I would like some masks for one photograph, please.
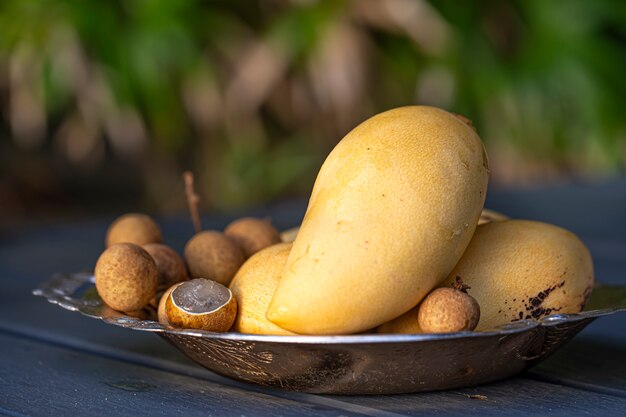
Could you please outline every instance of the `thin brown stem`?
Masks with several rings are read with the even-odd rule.
[[[455,283],[451,284],[452,288],[467,293],[467,290],[472,288],[468,285],[463,283],[462,279],[460,276],[456,276],[455,281]]]
[[[194,186],[194,178],[193,173],[189,171],[184,171],[183,176],[185,187],[185,191],[190,212],[192,221],[194,226],[195,232],[198,233],[202,230],[201,222],[198,210],[199,196],[195,193]]]

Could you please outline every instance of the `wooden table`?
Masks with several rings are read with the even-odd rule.
[[[540,365],[514,378],[487,385],[443,392],[409,395],[344,397],[292,393],[242,384],[213,374],[195,365],[158,337],[112,326],[62,309],[32,295],[30,291],[54,272],[91,270],[102,248],[105,229],[110,219],[66,223],[40,224],[0,231],[0,415],[119,415],[146,416],[183,414],[188,415],[331,415],[336,416],[361,415],[386,416],[435,414],[442,415],[490,415],[504,413],[511,415],[626,415],[626,314],[598,319],[561,350]],[[517,217],[548,221],[568,228],[580,235],[593,252],[598,278],[606,282],[626,285],[626,180],[620,179],[609,183],[552,187],[524,190],[491,190],[487,206]],[[305,203],[294,202],[275,205],[252,214],[271,216],[282,229],[297,224],[303,215]],[[160,219],[168,243],[180,250],[192,232],[190,224],[185,218]],[[222,228],[231,218],[214,216],[205,220],[206,228]]]

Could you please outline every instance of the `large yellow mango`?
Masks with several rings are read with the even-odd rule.
[[[588,250],[579,238],[571,232],[556,226],[535,221],[515,220],[504,220],[479,226],[467,250],[442,286],[450,286],[458,275],[470,288],[467,292],[477,300],[480,306],[481,316],[476,331],[490,330],[500,325],[523,319],[538,319],[551,314],[566,313],[576,313],[582,310],[593,288],[594,278],[592,259]],[[418,307],[379,327],[378,331],[382,333],[421,333],[417,323]]]
[[[485,198],[488,176],[488,164],[484,147],[474,129],[460,118],[440,109],[423,106],[413,106],[395,109],[376,115],[358,126],[342,139],[325,161],[317,177],[303,222],[267,313],[268,319],[284,329],[303,334],[336,334],[360,332],[375,327],[409,310],[446,277],[460,258],[474,233]]]
[[[506,220],[482,225],[478,229],[467,250],[448,278],[445,284],[451,284],[456,276],[461,276],[464,283],[472,286],[468,293],[480,303],[481,315],[477,330],[487,330],[499,325],[522,319],[537,319],[550,314],[581,312],[593,288],[594,278],[592,258],[587,248],[575,234],[562,228],[541,222],[520,220]]]

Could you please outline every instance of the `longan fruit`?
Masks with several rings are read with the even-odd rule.
[[[96,289],[105,303],[112,308],[119,311],[135,311],[144,308],[156,294],[158,275],[158,269],[152,257],[143,249],[139,246],[131,243],[119,243],[111,246],[101,254],[96,264],[94,273]]]
[[[464,291],[468,288],[466,287],[462,289],[446,287],[447,288],[438,288],[429,293],[420,304],[418,314],[418,323],[421,330],[425,333],[443,333],[474,330],[478,324],[480,317],[480,308],[478,302]]]
[[[167,288],[176,283],[187,280],[189,278],[185,264],[181,257],[170,247],[164,244],[156,243],[150,243],[142,246],[149,253],[155,262],[158,270],[158,288],[161,289]]]
[[[237,243],[242,249],[246,258],[248,258],[262,249],[281,242],[281,237],[279,231],[273,226],[269,220],[265,220],[248,217],[238,219],[230,223],[225,229],[224,234]]]
[[[228,285],[245,259],[243,252],[237,244],[220,232],[208,230],[200,232],[193,236],[186,245],[184,251],[184,257],[187,264],[188,271],[191,278],[205,278],[213,280],[223,285]]]
[[[119,243],[133,243],[140,246],[150,243],[162,243],[162,237],[161,232],[155,221],[147,215],[136,213],[129,213],[118,217],[109,227],[106,234],[106,247]]]

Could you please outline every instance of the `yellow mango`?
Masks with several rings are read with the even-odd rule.
[[[291,243],[281,243],[264,248],[250,257],[238,271],[229,286],[238,303],[238,314],[232,329],[237,332],[255,334],[288,335],[292,333],[277,326],[266,318],[266,312],[278,283],[292,245]]]
[[[375,327],[411,309],[431,290],[446,278],[465,250],[475,230],[484,202],[488,178],[488,161],[482,142],[472,127],[462,119],[441,109],[424,106],[412,106],[390,110],[368,119],[345,136],[328,156],[317,177],[303,222],[295,240],[280,281],[267,313],[268,319],[284,329],[303,334],[340,334],[360,332]]]
[[[478,226],[471,242],[463,256],[442,286],[450,286],[458,275],[470,288],[467,292],[477,300],[480,306],[481,316],[476,330],[489,330],[499,325],[522,319],[538,319],[550,314],[563,313],[576,313],[582,310],[593,288],[594,276],[592,260],[589,251],[576,235],[562,228],[541,222],[521,220],[503,220]],[[411,333],[420,332],[417,324],[417,307],[378,328],[380,333]]]

